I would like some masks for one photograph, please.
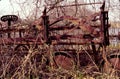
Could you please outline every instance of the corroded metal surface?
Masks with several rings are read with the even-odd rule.
[[[70,69],[73,64],[72,62],[75,62],[80,60],[80,58],[77,58],[77,54],[80,55],[79,52],[83,52],[82,51],[84,48],[80,51],[78,52],[77,46],[82,45],[84,47],[88,46],[87,51],[85,49],[84,53],[88,53],[88,54],[92,53],[91,58],[92,59],[94,60],[96,64],[100,63],[98,62],[100,58],[99,57],[100,49],[101,47],[105,47],[109,45],[109,37],[108,30],[109,26],[108,21],[108,11],[104,11],[104,6],[102,6],[101,9],[101,11],[90,16],[87,16],[82,18],[78,18],[70,16],[61,16],[60,18],[56,19],[56,21],[52,23],[50,23],[49,18],[48,14],[47,16],[46,7],[45,10],[43,12],[42,19],[42,23],[38,23],[36,26],[35,24],[28,26],[30,28],[21,28],[23,29],[14,28],[11,26],[11,22],[14,21],[15,21],[19,18],[18,17],[13,15],[5,16],[4,16],[0,19],[3,21],[8,21],[8,27],[6,28],[0,28],[0,33],[1,39],[0,37],[0,42],[1,46],[3,44],[9,45],[14,44],[19,46],[20,45],[26,45],[30,46],[31,45],[35,46],[36,49],[38,45],[43,45],[47,44],[49,46],[53,45],[54,49],[50,48],[49,50],[51,49],[55,51],[67,51],[67,53],[65,53],[63,52],[58,55],[57,54],[54,58],[56,62],[56,64],[58,64],[66,68]],[[57,23],[62,21],[64,23],[68,23],[67,25],[59,26],[60,25],[56,26],[53,25]],[[76,47],[73,47],[73,45],[76,45]],[[87,58],[89,57],[85,54],[85,55]],[[70,60],[71,61],[67,63],[68,60]],[[61,60],[64,61],[62,64]],[[73,52],[75,53],[70,53],[68,52]],[[65,48],[66,49],[61,49],[61,48]],[[84,59],[80,61],[84,61]],[[58,46],[61,45],[61,47]],[[72,46],[72,48],[69,47]],[[70,57],[68,56],[69,54],[70,56]],[[79,61],[78,63],[80,63]],[[87,46],[84,46],[85,45]],[[90,57],[89,58],[90,60]]]

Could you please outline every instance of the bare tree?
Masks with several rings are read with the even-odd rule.
[[[95,12],[99,11],[99,7],[102,6],[98,4],[84,5],[80,5],[78,4],[89,3],[94,3],[101,2],[101,4],[104,0],[9,0],[9,1],[13,7],[13,12],[14,10],[15,9],[13,4],[16,3],[17,3],[20,8],[20,11],[18,11],[18,15],[21,17],[27,18],[25,19],[29,21],[35,21],[33,20],[39,19],[42,14],[43,10],[45,6],[47,7],[48,15],[50,15],[50,18],[52,21],[51,16],[54,19],[59,17],[61,16],[68,15],[72,16],[77,17],[85,16],[93,13],[93,11]],[[115,20],[120,21],[120,13],[119,15],[120,9],[119,5],[120,1],[118,0],[105,0],[106,3],[106,10],[109,10],[110,20],[115,21]],[[65,5],[73,5],[74,3],[74,6],[72,6],[62,7]],[[57,7],[58,6],[60,7]]]

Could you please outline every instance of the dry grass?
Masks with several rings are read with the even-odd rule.
[[[51,53],[55,51],[51,49],[54,47],[46,45],[42,46],[38,46],[38,48],[37,49],[33,49],[33,47],[30,47],[27,52],[28,53],[24,55],[20,54],[25,52],[22,48],[21,51],[16,51],[14,50],[14,46],[1,45],[0,60],[0,78],[3,79],[119,79],[116,75],[116,70],[112,69],[110,68],[112,67],[107,68],[109,71],[109,73],[105,73],[105,71],[103,72],[99,71],[97,65],[96,65],[87,51],[86,52],[90,57],[92,61],[93,64],[89,64],[89,65],[83,67],[79,67],[75,65],[73,67],[71,70],[67,70],[62,68],[63,67],[57,67],[57,69],[54,65],[54,61],[53,59],[54,55],[55,54]],[[45,49],[47,50],[44,50]]]

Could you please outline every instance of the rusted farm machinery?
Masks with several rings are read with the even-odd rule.
[[[16,46],[14,48],[14,50],[18,52],[15,53],[22,51],[28,51],[31,45],[35,49],[36,49],[40,46],[44,45],[45,44],[49,46],[50,50],[52,49],[53,61],[55,66],[58,67],[60,66],[66,69],[70,69],[74,66],[73,65],[81,66],[85,66],[92,62],[90,61],[93,60],[98,67],[101,63],[101,60],[107,61],[105,54],[106,47],[110,44],[109,41],[109,36],[108,29],[110,25],[109,26],[108,17],[108,11],[105,11],[104,8],[105,3],[104,5],[99,9],[101,9],[100,12],[94,14],[90,16],[87,16],[83,18],[77,19],[79,18],[74,18],[70,16],[63,16],[57,19],[55,22],[51,23],[49,21],[49,16],[47,15],[46,8],[45,9],[42,16],[42,26],[40,26],[38,27],[42,29],[37,29],[35,24],[29,29],[24,29],[12,28],[11,26],[11,22],[13,21],[17,21],[18,17],[14,15],[9,15],[1,17],[1,20],[5,22],[6,20],[8,23],[8,27],[1,28],[0,31],[1,36],[0,40],[0,44],[3,45],[5,44],[10,46],[12,45]],[[62,21],[65,21],[62,23],[67,23],[67,25],[65,26],[57,26],[53,25]],[[29,35],[31,35],[33,36],[29,36]],[[23,53],[26,54],[26,52]]]

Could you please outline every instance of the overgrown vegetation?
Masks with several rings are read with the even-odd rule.
[[[65,58],[65,56],[58,55],[58,56],[55,54],[56,50],[54,50],[54,46],[52,44],[50,45],[45,43],[42,45],[37,45],[39,46],[33,45],[37,43],[35,42],[34,42],[31,44],[20,44],[19,46],[15,44],[5,44],[4,42],[6,41],[2,40],[3,42],[3,44],[0,45],[0,78],[3,79],[119,79],[120,73],[120,71],[114,67],[117,67],[110,64],[112,63],[109,63],[109,65],[105,63],[101,60],[99,65],[96,64],[91,52],[92,51],[88,49],[92,49],[89,46],[85,45],[79,47],[75,46],[73,46],[77,51],[77,53],[75,53],[76,59],[72,59],[68,54]],[[90,15],[94,12],[86,7],[78,6],[77,3],[81,2],[83,3],[87,1],[85,0],[81,1],[77,0],[73,0],[74,3],[75,1],[75,7],[69,8],[68,6],[67,8],[61,7],[56,8],[56,6],[59,6],[66,5],[68,0],[58,0],[45,0],[45,7],[49,8],[48,9],[48,15],[50,15],[50,21],[51,23],[59,17],[65,15],[69,15],[81,18],[81,17]],[[19,1],[15,0],[13,2],[15,1],[20,6],[22,14],[24,15],[26,19],[22,20],[22,18],[17,26],[20,26],[17,28],[20,29],[19,27],[22,26],[27,27],[27,29],[30,29],[34,21],[38,21],[36,22],[39,26],[40,18],[41,18],[40,15],[41,15],[43,6],[40,5],[43,3],[41,0],[31,0],[33,1],[26,0],[25,2],[19,3]],[[104,53],[107,53],[105,54],[109,55],[114,52],[118,54],[120,53],[119,48],[120,46],[113,46],[111,45],[105,49],[108,49],[105,51],[101,48],[99,53],[101,53],[100,55]],[[29,13],[27,16],[27,12],[26,8],[30,7],[32,7],[31,6],[35,8],[29,8]],[[64,22],[66,23],[55,24],[57,25],[64,24],[64,25],[68,25],[69,21],[68,23]],[[90,5],[96,11],[95,5]],[[111,8],[109,1],[107,1],[108,6]],[[68,47],[66,46],[61,46],[61,48]],[[9,0],[11,3],[12,5],[12,0]],[[114,61],[115,62],[119,62],[118,60]],[[97,0],[101,2],[103,1],[101,0]],[[93,0],[94,3],[97,1]],[[62,51],[56,51],[59,52],[64,52]],[[79,51],[82,49],[84,51]],[[26,7],[25,9],[25,6],[28,6]],[[43,38],[42,41],[44,41]],[[70,47],[69,45],[68,48]]]
[[[106,70],[106,68],[102,70],[104,71],[103,72],[98,70],[97,69],[95,65],[88,64],[88,65],[77,68],[79,66],[74,64],[75,65],[71,68],[73,69],[67,70],[65,69],[60,66],[58,67],[56,67],[54,62],[53,61],[53,57],[54,55],[52,50],[48,48],[50,47],[46,45],[44,46],[40,46],[39,45],[37,49],[33,49],[32,47],[29,48],[27,52],[26,51],[22,49],[16,52],[14,49],[14,46],[2,45],[1,47],[2,51],[0,53],[0,77],[3,79],[112,79],[119,79],[118,74],[115,70],[110,67],[107,67],[107,71],[108,71],[107,73],[103,70]],[[81,61],[84,63],[86,62],[83,60]],[[47,50],[43,50],[45,49],[47,49]],[[49,59],[50,61],[47,60]],[[44,49],[42,48],[44,47]],[[48,54],[49,53],[51,54]]]

